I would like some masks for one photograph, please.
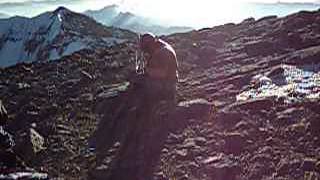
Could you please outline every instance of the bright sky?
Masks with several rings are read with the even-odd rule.
[[[0,13],[5,13],[11,15],[33,16],[44,11],[52,10],[59,6],[63,5],[75,11],[81,12],[90,9],[96,10],[111,4],[119,4],[124,11],[131,11],[131,12],[149,17],[170,25],[182,25],[198,27],[212,26],[229,22],[238,22],[251,16],[260,17],[273,14],[282,15],[297,11],[297,8],[287,8],[284,12],[283,8],[258,9],[260,7],[247,7],[246,2],[266,3],[289,2],[303,2],[308,3],[313,2],[319,2],[319,0],[240,0],[0,0]],[[297,7],[301,9],[310,9],[310,7]],[[9,4],[2,4],[4,3],[11,3]]]
[[[280,2],[288,3],[292,2],[307,3],[315,3],[320,1],[312,0],[240,0],[123,0],[122,2],[126,8],[137,13],[150,17],[154,17],[159,19],[170,24],[182,24],[194,26],[196,24],[201,27],[204,26],[209,26],[212,24],[222,24],[228,22],[238,22],[242,20],[251,16],[261,17],[265,15],[273,14],[282,15],[286,14],[286,12],[279,12],[283,10],[279,9],[280,8],[272,10],[274,8],[266,9],[262,9],[258,11],[259,7],[247,7],[248,2],[261,3],[271,3],[269,4]],[[298,11],[295,9],[290,9],[288,13]],[[304,8],[309,9],[309,7],[301,7]]]

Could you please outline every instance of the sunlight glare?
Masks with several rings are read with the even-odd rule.
[[[181,24],[193,26],[197,23],[197,26],[201,26],[211,24],[218,24],[223,22],[227,22],[231,20],[240,12],[241,8],[241,1],[235,2],[228,1],[206,0],[189,1],[175,0],[176,1],[168,0],[155,1],[141,0],[132,0],[124,5],[131,10],[138,14],[157,19],[168,24]]]

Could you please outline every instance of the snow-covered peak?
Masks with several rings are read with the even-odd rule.
[[[72,11],[63,6],[59,6],[53,13],[58,14],[56,13],[70,12]]]
[[[127,37],[128,32],[125,32],[118,29],[108,28],[98,23],[92,19],[84,15],[73,12],[64,7],[60,7],[55,10],[56,11],[44,13],[32,18],[20,17],[16,16],[8,19],[0,19],[0,67],[10,66],[20,62],[26,62],[58,59],[64,56],[85,48],[91,48],[96,45],[107,46],[120,42]]]
[[[75,13],[65,7],[61,6],[57,8],[56,10],[52,12],[52,16],[56,16],[61,23],[69,13],[70,14]]]
[[[54,13],[57,17],[60,22],[62,22],[64,18],[64,13],[65,9],[63,7],[59,7]]]
[[[56,36],[59,31],[61,27],[61,22],[60,24],[56,16],[52,16],[52,13],[48,12],[43,14],[42,14],[33,18],[29,18],[17,16],[7,19],[0,20],[0,35],[1,37],[5,36],[19,40],[28,39],[32,35],[36,33],[40,34],[43,33],[48,33],[48,34],[51,38],[50,37],[51,40]]]

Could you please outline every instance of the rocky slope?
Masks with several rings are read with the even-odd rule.
[[[187,33],[173,35],[165,37],[176,49],[180,64],[180,81],[178,87],[178,97],[179,103],[175,117],[171,121],[175,126],[161,141],[160,162],[155,166],[154,179],[171,179],[218,180],[231,179],[244,180],[295,179],[299,180],[319,178],[320,169],[319,110],[319,101],[320,15],[319,11],[309,12],[305,11],[282,18],[268,17],[258,20],[248,19],[239,24],[229,24]],[[0,95],[8,111],[10,124],[6,127],[18,140],[31,126],[45,138],[45,148],[33,156],[23,156],[27,164],[42,172],[48,172],[50,177],[58,177],[68,179],[106,179],[110,163],[120,158],[124,161],[132,159],[138,154],[116,157],[117,143],[101,160],[103,164],[96,165],[95,154],[88,149],[88,141],[99,124],[108,121],[108,115],[114,114],[116,107],[124,103],[132,104],[135,97],[130,97],[125,101],[121,100],[128,86],[134,70],[133,64],[135,48],[133,42],[114,46],[107,50],[103,49],[83,50],[63,58],[59,61],[23,64],[0,70]],[[105,131],[104,141],[108,143],[109,131]],[[120,177],[115,173],[112,179],[123,179],[124,172]],[[130,116],[131,109],[124,114]],[[149,177],[142,177],[139,179],[152,179]],[[129,173],[125,179],[131,179]]]
[[[108,28],[96,22],[92,19],[81,14],[75,13],[63,7],[60,7],[52,12],[47,12],[39,15],[33,18],[18,17],[14,17],[7,19],[0,20],[0,66],[5,67],[21,62],[29,62],[41,60],[54,60],[73,53],[82,49],[89,49],[110,46],[116,43],[123,42],[133,37],[133,33],[115,28]]]

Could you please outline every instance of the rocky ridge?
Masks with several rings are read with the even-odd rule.
[[[201,180],[222,179],[252,180],[287,179],[319,179],[320,166],[319,125],[319,84],[318,77],[319,71],[320,11],[309,12],[303,11],[281,18],[270,16],[258,20],[248,19],[239,24],[231,24],[163,37],[176,48],[180,66],[180,79],[178,87],[178,98],[177,115],[172,120],[176,127],[165,140],[162,151],[159,155],[161,160],[155,168],[154,179],[197,179]],[[106,49],[83,50],[63,58],[59,61],[23,64],[0,70],[0,94],[9,114],[8,130],[18,138],[32,124],[36,124],[35,129],[44,137],[46,149],[27,161],[29,165],[41,171],[48,172],[50,177],[58,177],[68,179],[93,179],[92,172],[103,169],[108,169],[108,163],[115,160],[116,145],[105,157],[105,165],[96,167],[95,154],[88,150],[88,140],[96,128],[105,119],[102,114],[113,114],[115,106],[119,106],[121,96],[125,91],[134,70],[133,64],[135,53],[134,43],[126,43]],[[280,88],[291,84],[294,86],[283,91],[283,96],[267,91],[272,84]],[[238,97],[249,91],[254,91],[253,95]],[[293,71],[286,71],[288,66]],[[105,178],[103,173],[100,178]]]

